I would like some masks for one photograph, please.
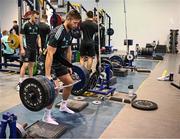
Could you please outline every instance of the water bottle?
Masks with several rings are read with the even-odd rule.
[[[132,97],[134,94],[134,89],[133,85],[129,85],[128,88],[128,93],[129,97]]]
[[[173,76],[175,75],[171,72],[169,76],[169,81],[173,81]]]

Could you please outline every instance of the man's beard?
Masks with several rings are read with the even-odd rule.
[[[67,27],[70,31],[72,28],[73,27],[69,24],[67,24]]]

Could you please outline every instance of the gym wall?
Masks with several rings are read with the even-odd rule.
[[[127,21],[128,31],[128,36],[129,38],[134,40],[134,44],[139,43],[141,47],[145,47],[146,43],[150,43],[154,40],[158,41],[159,39],[160,44],[165,44],[169,45],[169,40],[168,36],[170,32],[170,29],[176,29],[176,28],[180,29],[180,0],[126,0]],[[115,33],[112,38],[112,46],[114,46],[119,49],[122,50],[126,51],[126,47],[122,45],[125,38],[124,15],[124,9],[123,0],[100,0],[99,6],[104,9],[111,15],[112,19],[112,27],[114,28],[115,32]],[[82,3],[83,6],[88,10],[93,9],[93,8],[96,4],[95,5],[95,0],[69,0],[72,2]],[[180,37],[179,39],[179,44],[178,46],[180,50]]]
[[[139,43],[143,48],[147,43],[151,43],[154,40],[159,40],[160,44],[165,44],[169,45],[169,40],[168,36],[169,36],[170,29],[180,29],[180,0],[126,0],[127,19],[128,33],[129,38],[134,40],[134,44]],[[123,0],[100,0],[99,6],[105,10],[111,15],[112,19],[112,26],[116,32],[112,37],[112,46],[122,50],[126,51],[126,47],[122,45],[125,38],[124,17]],[[18,19],[18,13],[17,0],[0,0],[0,22],[2,30],[11,28],[12,24],[12,20]],[[83,6],[88,10],[95,8],[95,0],[70,0],[70,2],[82,3]],[[179,37],[179,42],[178,47],[180,50],[180,34]]]
[[[1,31],[5,29],[7,30],[11,30],[10,29],[13,25],[12,21],[15,20],[19,21],[18,20],[18,7],[17,0],[0,0],[0,25]]]

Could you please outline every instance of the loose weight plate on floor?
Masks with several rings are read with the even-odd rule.
[[[128,70],[123,68],[114,68],[113,71],[113,75],[115,76],[124,77],[128,75]]]
[[[132,107],[142,110],[148,110],[146,111],[155,110],[158,108],[158,105],[154,102],[147,100],[134,100],[131,105],[132,105]]]
[[[140,68],[136,68],[136,71],[139,72],[143,72],[150,73],[152,71],[150,69]]]
[[[56,125],[51,124],[40,121],[37,121],[26,129],[27,134],[27,138],[58,138],[64,134],[67,129],[67,125],[62,124]]]
[[[69,108],[74,111],[76,112],[80,112],[81,111],[88,106],[88,102],[84,101],[80,101],[68,99],[67,104],[68,108]],[[62,102],[59,102],[54,106],[58,108],[60,107],[60,103]]]
[[[128,96],[130,95],[126,92],[117,92],[115,93],[114,94],[114,95],[110,97],[110,100],[121,102],[126,103],[130,103],[138,96],[135,94],[132,96]]]

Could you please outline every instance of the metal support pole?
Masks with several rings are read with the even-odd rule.
[[[125,23],[125,35],[127,48],[127,54],[129,54],[129,50],[128,37],[127,24],[127,18],[126,5],[126,0],[123,0],[124,5],[124,9]]]
[[[108,16],[109,22],[109,28],[111,28],[111,18],[107,13],[106,15]],[[108,39],[108,46],[112,45],[110,44],[111,40],[111,36],[109,34]]]
[[[100,37],[100,30],[99,17],[100,16],[99,13],[99,0],[94,0],[96,1],[97,9],[96,8],[97,13],[97,17],[98,31],[98,42],[99,56],[99,61],[98,59],[99,63],[99,70],[101,66],[101,54],[100,43],[101,45],[100,40],[101,42]]]
[[[34,11],[36,11],[36,0],[33,0],[34,6]]]
[[[22,19],[21,21],[22,17],[22,12],[23,10],[22,5],[23,1],[22,0],[18,0],[18,17],[19,27],[19,31],[21,29],[22,25]]]

